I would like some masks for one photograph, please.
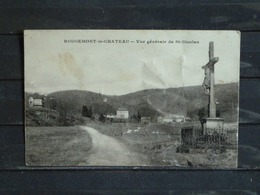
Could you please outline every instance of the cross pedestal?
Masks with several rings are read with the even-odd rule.
[[[223,131],[224,125],[224,120],[223,118],[219,118],[215,117],[217,118],[206,118],[206,128],[204,128],[204,134],[212,135],[212,134],[216,133],[223,132],[222,129]]]
[[[224,120],[221,118],[216,117],[216,109],[215,90],[215,74],[214,69],[215,69],[214,65],[218,62],[219,58],[218,57],[214,57],[214,42],[210,42],[209,45],[209,61],[206,65],[202,67],[204,70],[209,72],[209,78],[206,79],[210,81],[209,96],[209,115],[207,119],[206,117],[206,128],[204,128],[204,134],[212,134],[215,132],[220,132],[220,130],[223,130]]]

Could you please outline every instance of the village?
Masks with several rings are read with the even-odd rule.
[[[166,114],[158,116],[156,120],[151,120],[152,117],[147,115],[142,117],[139,111],[136,115],[131,113],[127,108],[123,107],[118,108],[115,113],[92,113],[92,108],[88,109],[86,106],[82,106],[82,117],[86,117],[90,118],[94,121],[108,122],[115,123],[132,123],[149,124],[152,122],[164,124],[165,123],[177,123],[192,122],[191,118],[183,115],[173,114]],[[44,95],[35,94],[30,96],[28,100],[28,111],[34,112],[36,116],[45,120],[53,120],[54,124],[58,125],[59,117],[63,114],[56,111],[56,102],[51,98],[47,99]],[[73,122],[77,116],[74,116],[70,114],[65,115],[66,120]]]

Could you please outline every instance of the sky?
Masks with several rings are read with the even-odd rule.
[[[30,30],[24,32],[25,43],[25,92],[37,92],[43,94],[64,90],[85,90],[110,95],[120,95],[146,89],[157,88],[167,88],[198,85],[202,84],[204,77],[204,71],[201,67],[209,61],[208,52],[210,41],[214,41],[214,56],[219,57],[219,61],[215,66],[215,84],[221,84],[235,82],[239,82],[240,33],[235,31],[194,31],[152,30]],[[71,43],[75,40],[84,40],[84,43]],[[182,43],[182,40],[197,42],[199,43]],[[165,41],[162,43],[157,43],[154,41]],[[151,39],[154,43],[148,43]],[[103,42],[98,44],[98,40]]]

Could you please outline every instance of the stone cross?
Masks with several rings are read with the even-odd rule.
[[[205,89],[208,88],[209,88],[209,117],[212,118],[216,118],[216,110],[215,93],[215,88],[214,90],[215,85],[214,70],[214,66],[219,60],[219,58],[218,57],[214,57],[214,42],[210,42],[209,45],[209,61],[206,65],[202,67],[205,71],[205,76],[204,82],[203,84]],[[204,83],[208,81],[208,84]],[[209,73],[209,75],[207,74],[206,73]]]

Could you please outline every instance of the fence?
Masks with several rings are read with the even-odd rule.
[[[218,129],[205,129],[201,126],[191,126],[187,127],[183,127],[181,131],[181,147],[184,151],[190,148],[203,149],[215,149],[229,147],[227,146],[231,145],[230,141],[228,138],[227,134],[230,130],[230,127],[226,127]]]

